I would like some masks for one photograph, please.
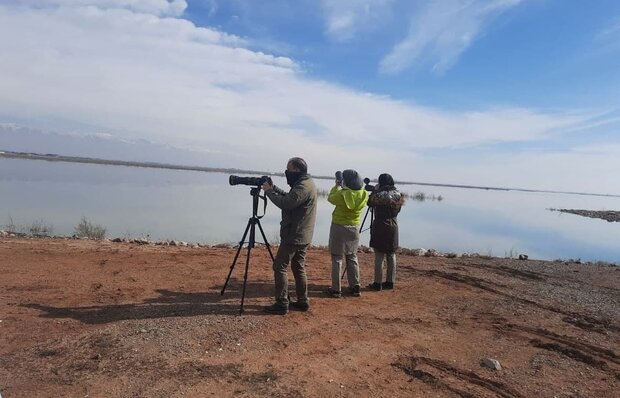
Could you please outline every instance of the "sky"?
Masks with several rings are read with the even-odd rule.
[[[178,164],[283,171],[290,156],[301,156],[308,161],[310,174],[327,175],[350,167],[371,178],[388,171],[396,180],[620,194],[617,175],[620,165],[620,2],[613,0],[59,0],[0,0],[0,149],[49,151],[70,155],[100,155],[98,141],[105,141],[105,157],[116,158],[153,161],[156,155]]]

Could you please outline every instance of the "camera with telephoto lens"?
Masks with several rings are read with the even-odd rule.
[[[365,185],[364,188],[367,191],[371,192],[375,190],[375,186],[371,185],[370,184],[370,179],[368,178],[364,178],[363,181]]]
[[[271,183],[271,179],[269,176],[253,177],[245,177],[233,175],[229,175],[229,185],[243,185],[261,187],[266,181]]]

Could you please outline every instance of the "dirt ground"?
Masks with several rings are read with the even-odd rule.
[[[0,238],[0,394],[4,397],[200,397],[204,396],[315,397],[617,397],[620,385],[620,267],[601,265],[480,258],[433,258],[399,255],[395,290],[378,292],[363,290],[362,297],[329,298],[323,291],[329,286],[330,256],[323,248],[310,250],[307,260],[312,311],[276,316],[263,314],[260,307],[272,303],[273,285],[270,257],[263,246],[252,250],[244,315],[238,315],[246,249],[223,296],[219,295],[235,254],[234,248],[185,248],[76,240]],[[364,286],[372,280],[373,253],[359,253]],[[480,366],[482,358],[493,358],[501,362],[501,371]]]

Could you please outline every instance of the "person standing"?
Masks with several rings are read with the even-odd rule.
[[[307,170],[307,164],[302,158],[294,157],[287,162],[285,174],[287,182],[291,188],[288,193],[268,181],[262,185],[265,194],[276,206],[282,210],[282,220],[280,224],[280,244],[273,263],[275,286],[275,303],[264,308],[264,311],[271,314],[286,315],[290,307],[302,311],[309,311],[307,280],[305,269],[305,260],[307,249],[312,240],[315,225],[317,201],[317,193],[315,185]],[[288,281],[287,268],[290,261],[294,277],[297,297],[296,302],[289,302],[288,293]]]
[[[342,172],[342,183],[338,179],[335,186],[329,191],[328,201],[335,206],[332,217],[329,240],[329,246],[332,262],[332,283],[328,291],[331,296],[338,298],[342,296],[340,276],[343,258],[345,258],[349,290],[356,297],[361,296],[359,266],[357,256],[357,251],[359,244],[359,232],[358,228],[361,223],[361,214],[368,201],[369,194],[364,188],[362,180],[355,170],[349,169]]]
[[[377,291],[384,289],[393,289],[395,281],[396,271],[396,258],[395,253],[398,247],[399,241],[399,232],[397,218],[405,199],[396,188],[391,174],[384,173],[379,176],[377,188],[369,195],[368,206],[372,208],[374,212],[374,219],[371,230],[370,246],[374,249],[375,255],[375,265],[374,282],[367,287]],[[386,281],[382,283],[384,259],[387,264],[387,270]]]

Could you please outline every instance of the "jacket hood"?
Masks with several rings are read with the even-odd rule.
[[[357,171],[351,169],[347,169],[343,171],[343,181],[345,186],[353,190],[360,190],[363,186],[363,182]]]
[[[363,209],[366,205],[367,200],[369,195],[367,191],[363,189],[355,190],[348,189],[344,188],[342,192],[343,197],[346,207],[351,210],[359,210]]]

